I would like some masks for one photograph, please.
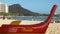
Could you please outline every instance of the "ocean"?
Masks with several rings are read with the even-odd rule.
[[[20,20],[33,20],[42,21],[46,20],[48,16],[16,16],[12,17],[13,19]],[[60,17],[53,17],[52,20],[55,21],[60,20]]]

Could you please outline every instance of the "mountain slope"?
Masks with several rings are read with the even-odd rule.
[[[20,6],[22,5],[16,4],[12,5],[10,5],[9,8],[9,13],[15,13],[19,15],[20,16],[39,16],[40,14],[33,12],[29,10],[22,7]]]

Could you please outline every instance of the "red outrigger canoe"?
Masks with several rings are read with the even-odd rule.
[[[45,34],[46,31],[51,20],[54,14],[57,7],[57,5],[53,5],[52,9],[49,16],[48,17],[45,21],[38,24],[28,25],[13,25],[3,24],[0,28],[0,34]]]

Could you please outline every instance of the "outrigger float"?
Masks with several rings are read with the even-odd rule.
[[[45,21],[38,24],[29,25],[25,24],[27,25],[15,25],[3,24],[0,28],[0,34],[45,34],[46,30],[47,30],[48,26],[49,25],[52,18],[54,14],[57,7],[57,5],[53,5],[52,9],[51,10],[50,14],[46,20]]]

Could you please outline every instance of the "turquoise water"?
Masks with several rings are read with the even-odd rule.
[[[36,16],[38,17],[34,16],[14,16],[13,19],[20,20],[34,20],[43,21],[47,19],[47,16]],[[59,20],[60,20],[59,17],[53,17],[52,21],[53,20],[56,20],[54,21]]]

